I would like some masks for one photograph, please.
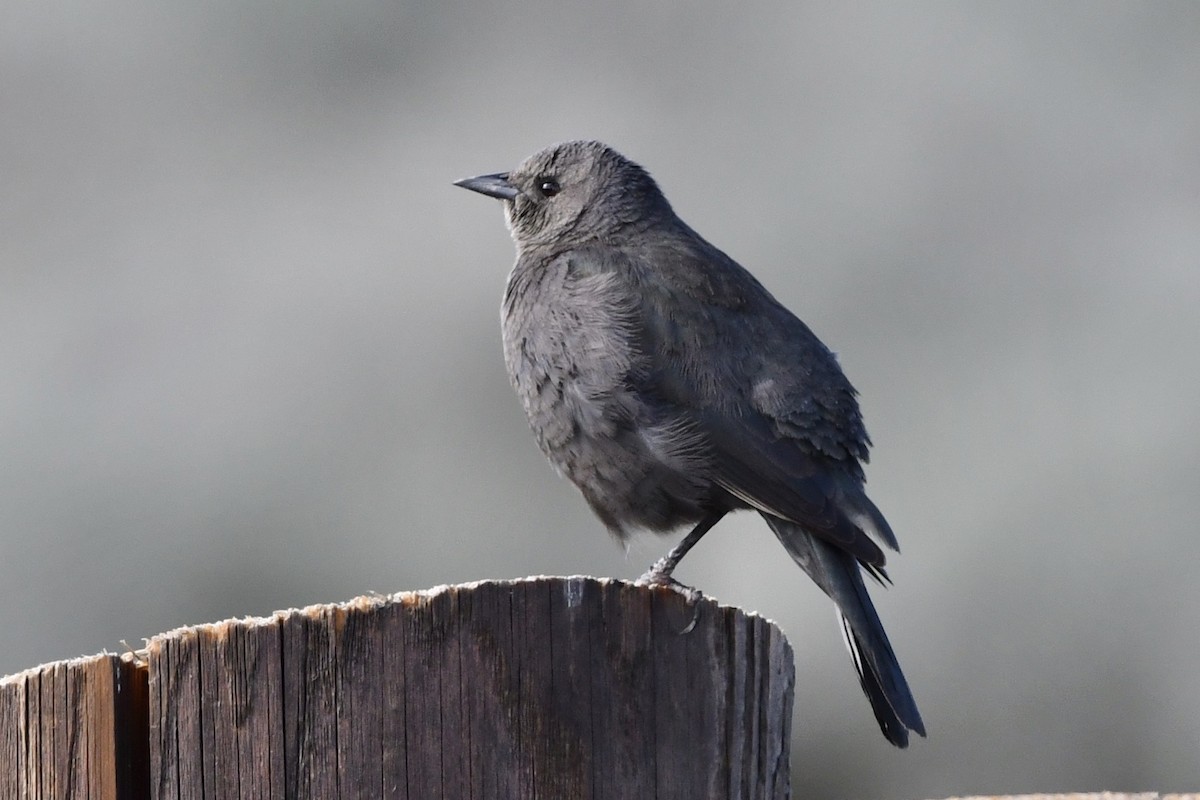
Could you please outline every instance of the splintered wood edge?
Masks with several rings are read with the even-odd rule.
[[[120,662],[130,664],[136,667],[141,667],[143,659],[138,654],[145,651],[129,651],[119,654],[105,651],[98,654],[88,655],[57,661],[49,662],[14,673],[0,677],[0,688],[21,682],[44,673],[48,670],[53,669],[77,670],[87,668],[99,663]]]
[[[585,584],[592,584],[602,588],[617,586],[634,591],[670,594],[679,594],[673,588],[662,586],[643,586],[627,580],[579,575],[565,576],[538,575],[514,579],[487,579],[457,584],[444,584],[421,590],[402,591],[389,594],[370,593],[339,603],[310,605],[305,607],[280,610],[266,616],[250,616],[181,627],[152,636],[143,648],[117,653],[107,652],[45,663],[0,678],[0,687],[18,683],[51,668],[62,667],[69,669],[85,667],[95,662],[117,659],[138,669],[145,669],[147,657],[159,650],[163,641],[184,638],[197,632],[222,637],[232,627],[255,627],[276,625],[300,615],[316,618],[331,612],[368,611],[395,603],[408,607],[419,607],[446,593],[467,593],[484,586],[515,588],[534,583],[561,583],[568,596],[568,607],[579,602]],[[761,619],[781,636],[790,659],[791,647],[778,624],[757,612],[722,604],[714,598],[706,595],[698,602],[723,614],[739,614],[751,620]],[[1162,796],[1164,800],[1185,796]]]
[[[226,636],[232,628],[252,628],[278,625],[302,615],[315,619],[331,613],[354,611],[367,612],[395,603],[409,608],[422,607],[443,594],[466,594],[483,587],[514,588],[540,583],[560,584],[567,596],[567,606],[573,606],[581,601],[584,586],[590,584],[602,589],[614,586],[629,590],[683,596],[676,589],[664,586],[647,586],[624,580],[580,575],[566,576],[548,576],[541,575],[512,579],[486,579],[456,584],[444,584],[420,590],[401,591],[389,594],[371,593],[338,603],[315,604],[304,607],[280,610],[266,616],[249,616],[196,625],[183,626],[154,636],[148,640],[146,647],[131,654],[134,658],[143,659],[157,653],[165,642],[182,639],[201,634],[218,638]],[[791,646],[778,623],[756,612],[724,604],[705,594],[698,602],[723,614],[736,614],[752,620],[761,620],[781,637],[788,659],[792,657]]]

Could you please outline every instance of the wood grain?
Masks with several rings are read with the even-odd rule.
[[[45,798],[92,798],[96,800],[122,800],[147,797],[147,686],[145,669],[132,658],[107,654],[44,665],[0,680],[0,800],[31,800]]]
[[[787,798],[788,750],[793,681],[791,649],[774,624],[705,599],[695,608],[673,591],[587,578],[539,578],[448,587],[183,629],[156,638],[149,643],[151,773],[154,798],[246,797],[253,798]]]

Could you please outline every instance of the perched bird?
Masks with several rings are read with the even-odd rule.
[[[882,583],[887,582],[882,544],[897,550],[896,536],[863,489],[869,443],[853,389],[833,356],[804,323],[778,302],[751,274],[680,220],[649,173],[605,144],[572,140],[536,153],[512,171],[459,180],[455,185],[501,199],[518,256],[506,284],[502,310],[503,344],[508,370],[538,443],[555,467],[575,484],[604,524],[621,540],[639,528],[665,533],[689,525],[693,529],[641,579],[666,584],[681,557],[728,512],[748,508],[760,513],[792,558],[836,604],[861,685],[889,742],[905,748],[911,731],[925,736],[923,721],[862,579],[863,570]]]

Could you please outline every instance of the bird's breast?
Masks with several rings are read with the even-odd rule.
[[[535,268],[518,266],[510,277],[502,315],[504,350],[510,378],[542,447],[552,457],[576,436],[606,436],[620,413],[627,381],[636,359],[631,321],[632,303],[615,278],[607,273],[580,275],[566,258]]]
[[[593,508],[611,529],[622,534],[631,526],[662,530],[698,517],[710,491],[708,455],[703,438],[687,418],[644,391],[653,356],[642,351],[645,334],[637,297],[621,274],[562,258],[548,264],[520,265],[510,275],[502,316],[504,347],[508,371],[538,443],[555,467],[579,487]]]

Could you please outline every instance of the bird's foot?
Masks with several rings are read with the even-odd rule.
[[[692,617],[686,626],[679,631],[680,635],[688,633],[694,629],[699,619],[701,607],[700,602],[703,598],[703,593],[697,588],[683,584],[672,577],[666,563],[667,559],[662,559],[635,582],[635,585],[652,587],[659,586],[671,589],[683,596],[686,602],[692,609]]]

